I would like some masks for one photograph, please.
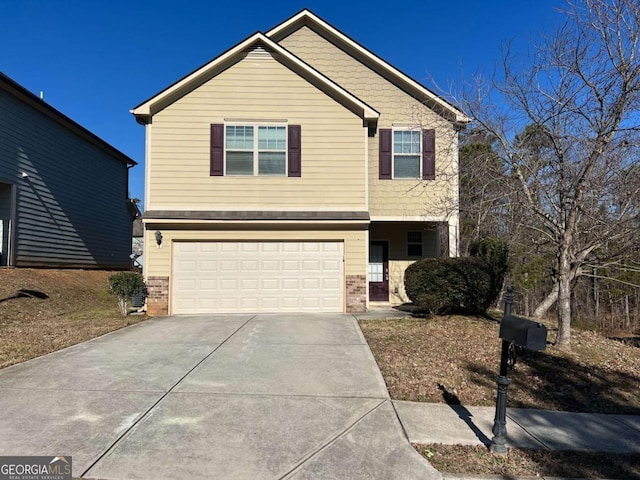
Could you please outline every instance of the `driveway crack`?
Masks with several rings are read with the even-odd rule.
[[[289,477],[302,467],[306,463],[314,457],[328,448],[355,428],[355,426],[372,413],[379,408],[389,400],[385,399],[366,412],[343,430],[343,431],[331,438],[325,443],[305,456],[295,465],[281,476],[279,480],[283,480]]]

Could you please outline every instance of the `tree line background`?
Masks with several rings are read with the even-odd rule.
[[[512,54],[507,43],[493,77],[488,80],[477,76],[463,86],[455,102],[473,119],[461,136],[459,155],[460,190],[461,254],[468,253],[469,244],[480,238],[493,237],[510,243],[513,265],[507,281],[516,288],[516,311],[533,317],[554,316],[558,319],[557,347],[570,348],[571,324],[577,322],[609,332],[638,330],[640,323],[640,4],[635,0],[570,0],[563,11],[565,23],[550,34],[542,34],[524,58]]]

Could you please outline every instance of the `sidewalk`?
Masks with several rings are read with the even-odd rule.
[[[578,413],[529,409],[507,408],[507,447],[556,450],[591,451],[621,453],[640,453],[640,416],[630,415],[613,415]],[[468,445],[488,445],[493,435],[492,431],[495,407],[467,407],[460,405],[435,404],[400,401],[392,401],[411,443],[434,443]]]

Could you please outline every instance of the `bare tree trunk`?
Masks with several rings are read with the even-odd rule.
[[[600,296],[598,279],[596,277],[596,272],[595,266],[592,270],[593,278],[593,294],[595,305],[595,314],[596,320],[598,319],[600,312]]]
[[[504,277],[502,285],[495,303],[495,308],[498,309],[502,309],[504,306],[504,297],[506,289],[506,284],[507,280],[506,276]]]
[[[627,330],[630,329],[631,323],[630,317],[629,300],[629,296],[625,294],[625,326]]]
[[[555,282],[549,294],[545,298],[535,309],[533,313],[533,318],[541,318],[545,316],[548,311],[558,299],[558,291],[559,287],[558,282]]]
[[[638,315],[640,307],[640,289],[636,288],[636,297],[634,301],[633,318],[633,328],[634,330],[639,327],[638,326]]]
[[[570,329],[571,317],[571,267],[568,256],[568,249],[564,244],[559,253],[558,305],[558,331],[556,341],[556,346],[564,350],[570,350],[570,345],[571,333]]]

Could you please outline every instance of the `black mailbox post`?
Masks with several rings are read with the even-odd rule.
[[[491,451],[498,454],[506,454],[506,420],[507,388],[511,381],[507,376],[509,347],[512,343],[520,347],[537,351],[546,349],[547,330],[545,326],[539,323],[520,317],[511,314],[511,309],[513,298],[513,289],[509,287],[506,295],[504,316],[501,321],[499,335],[502,340],[502,345],[500,369],[500,375],[497,379],[497,390],[498,390],[493,430],[494,437],[491,442]]]
[[[510,315],[505,317],[501,320],[499,335],[501,339],[508,342],[527,349],[537,351],[544,350],[546,346],[547,330],[545,326],[539,323],[520,317]]]

